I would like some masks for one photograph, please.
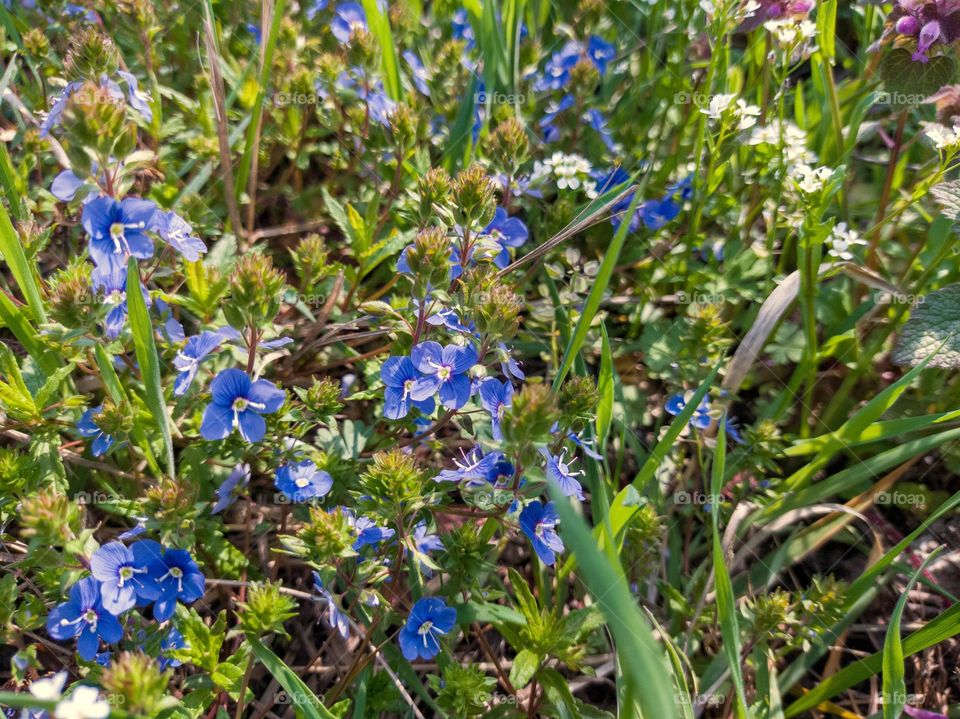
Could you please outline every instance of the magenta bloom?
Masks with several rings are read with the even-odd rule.
[[[929,61],[929,52],[939,44],[946,46],[960,39],[960,0],[900,0],[889,17],[896,35],[916,38],[917,47],[911,58],[915,61],[925,63]]]

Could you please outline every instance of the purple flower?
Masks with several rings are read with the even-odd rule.
[[[129,197],[120,202],[111,197],[103,196],[92,200],[83,207],[82,225],[91,238],[89,250],[96,265],[125,265],[129,256],[145,259],[153,256],[153,242],[146,232],[155,228],[156,206],[153,202],[139,198]]]
[[[330,23],[331,30],[333,34],[342,45],[348,43],[352,34],[355,29],[366,29],[367,23],[365,12],[362,6],[353,2],[339,4],[334,13],[334,16]]]
[[[549,566],[554,564],[556,557],[556,553],[564,551],[564,544],[554,528],[560,522],[552,501],[543,506],[538,500],[534,500],[525,507],[520,515],[519,520],[522,531],[530,540],[537,555],[543,563]]]
[[[411,398],[416,401],[426,400],[438,392],[441,404],[449,409],[458,409],[466,404],[470,397],[470,381],[467,373],[478,361],[477,352],[472,345],[463,346],[449,345],[442,348],[438,342],[428,341],[414,346],[411,351],[411,362],[424,376],[415,383],[410,394]]]
[[[96,424],[95,419],[102,411],[103,405],[86,409],[76,427],[81,436],[88,438],[94,438],[91,449],[93,456],[100,456],[106,453],[115,441],[112,435],[107,434]]]
[[[224,439],[237,429],[246,442],[254,443],[260,441],[266,433],[266,423],[261,415],[274,413],[282,407],[286,394],[271,382],[261,379],[254,382],[243,370],[232,368],[220,372],[211,383],[211,402],[205,409],[200,430],[203,437],[209,440]]]
[[[67,169],[60,172],[54,179],[50,188],[50,192],[59,200],[65,202],[69,202],[73,200],[78,192],[86,183],[86,178],[78,176],[71,170]],[[95,188],[91,188],[83,202],[86,203],[99,196],[99,191]],[[94,163],[93,172],[96,173],[96,163]]]
[[[78,653],[85,661],[92,661],[96,655],[101,639],[109,644],[117,642],[122,638],[123,630],[117,619],[103,607],[99,582],[91,577],[86,577],[72,586],[68,601],[60,604],[52,610],[48,618],[46,628],[51,637],[59,641],[76,637]]]
[[[159,544],[150,540],[145,540],[137,544],[146,545],[142,551],[149,554],[150,561],[143,579],[145,590],[151,600],[156,600],[153,609],[154,618],[161,622],[168,620],[173,614],[178,600],[188,605],[203,596],[205,589],[205,577],[186,549],[163,549]]]
[[[490,474],[504,457],[500,452],[491,452],[485,455],[481,447],[477,446],[468,453],[463,453],[460,460],[454,460],[455,468],[442,470],[433,480],[438,481],[464,482],[468,485],[481,485],[489,481]]]
[[[571,467],[573,462],[565,463],[564,458],[565,450],[562,450],[559,456],[552,455],[546,448],[540,448],[540,452],[547,461],[546,472],[547,479],[558,486],[565,496],[574,497],[582,502],[585,498],[581,485],[576,477],[584,474],[583,470],[574,471]]]
[[[572,40],[568,40],[559,52],[553,53],[544,68],[543,73],[539,76],[534,84],[534,90],[538,92],[563,89],[570,80],[570,72],[579,60],[582,54],[582,48],[579,42]]]
[[[276,488],[293,502],[300,503],[313,499],[322,497],[329,493],[333,485],[333,480],[329,473],[318,469],[313,461],[308,459],[295,463],[283,464],[276,472],[275,483]]]
[[[386,359],[381,368],[381,378],[385,385],[384,398],[384,416],[390,419],[400,419],[406,416],[412,407],[418,409],[423,415],[430,415],[435,409],[435,402],[432,396],[420,401],[412,399],[411,394],[417,382],[425,376],[415,368],[409,357],[392,356]]]
[[[375,546],[385,540],[392,538],[396,532],[392,529],[378,526],[375,522],[367,517],[361,516],[353,519],[353,529],[357,534],[357,538],[352,546],[355,551],[359,551],[365,546]]]
[[[211,509],[211,514],[217,514],[223,511],[233,503],[239,490],[246,486],[249,482],[251,474],[250,466],[247,464],[238,464],[216,490],[216,501]]]
[[[208,251],[205,243],[199,238],[193,235],[193,228],[179,215],[173,211],[158,211],[156,217],[156,231],[162,239],[187,260],[192,262],[199,261],[200,255]]]
[[[64,88],[54,99],[47,115],[42,122],[40,126],[40,137],[43,138],[47,137],[52,129],[60,123],[64,111],[69,100],[73,93],[84,84],[80,81],[74,81],[67,84]]]
[[[127,547],[121,542],[115,541],[102,546],[92,557],[90,563],[91,574],[100,582],[101,597],[104,608],[114,615],[119,615],[133,607],[139,599],[148,601],[153,598],[147,586],[144,582],[148,564],[152,560],[151,551],[154,542],[144,540]]]
[[[399,633],[399,643],[404,657],[411,661],[419,657],[428,660],[436,656],[440,650],[439,637],[452,630],[456,622],[456,609],[447,606],[442,598],[422,598],[414,604],[406,623]]]
[[[480,384],[479,393],[482,405],[486,411],[490,413],[492,422],[492,434],[494,439],[498,441],[502,440],[501,420],[507,408],[511,407],[513,392],[513,388],[509,380],[499,381],[492,378],[488,378]]]

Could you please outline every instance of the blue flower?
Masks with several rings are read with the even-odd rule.
[[[231,505],[236,500],[236,496],[239,490],[246,486],[249,482],[251,474],[250,466],[247,464],[238,464],[216,490],[216,501],[211,508],[211,514],[218,514]]]
[[[307,18],[312,21],[319,13],[327,8],[328,0],[312,0],[307,7],[306,12]]]
[[[556,557],[556,553],[564,551],[564,544],[554,528],[560,522],[552,501],[543,506],[538,500],[534,500],[525,507],[520,515],[519,520],[522,531],[530,540],[537,555],[543,563],[549,566],[554,564]]]
[[[477,352],[472,345],[463,346],[449,345],[442,347],[437,342],[427,341],[414,346],[411,351],[411,362],[424,376],[415,383],[410,394],[411,398],[416,401],[423,401],[439,392],[440,403],[449,409],[458,409],[466,404],[470,397],[470,381],[467,373],[478,361]]]
[[[116,541],[104,545],[93,554],[90,563],[91,573],[100,583],[103,606],[112,614],[119,615],[133,607],[138,599],[148,601],[154,598],[145,582],[148,565],[152,559],[152,548],[155,543],[145,539],[127,548],[122,542]]]
[[[508,217],[505,208],[498,207],[495,212],[494,218],[479,235],[490,238],[499,246],[500,250],[494,260],[495,264],[503,270],[510,262],[509,248],[516,248],[522,246],[527,240],[529,235],[527,227],[521,220],[515,217]]]
[[[411,661],[419,657],[428,660],[436,656],[440,650],[439,637],[451,631],[456,623],[456,609],[447,606],[443,599],[432,597],[419,599],[413,606],[407,621],[399,634],[399,643],[404,657]]]
[[[357,534],[357,538],[352,546],[355,551],[359,551],[365,546],[375,546],[381,542],[389,539],[393,537],[396,532],[392,529],[378,526],[375,522],[367,517],[361,516],[353,520],[353,529]]]
[[[475,45],[475,34],[469,22],[469,17],[466,9],[460,8],[454,14],[452,20],[452,37],[457,40],[462,40],[466,42],[467,49],[472,49]]]
[[[421,521],[414,527],[413,537],[417,550],[422,553],[426,554],[432,551],[442,551],[444,546],[438,535],[429,533],[425,522]]]
[[[210,354],[219,348],[224,341],[229,336],[222,331],[205,331],[200,334],[188,338],[183,348],[178,351],[173,363],[179,373],[174,383],[174,396],[181,396],[186,393],[194,380],[198,371],[200,363]]]
[[[327,608],[327,615],[330,626],[336,630],[344,639],[348,639],[350,634],[350,626],[348,617],[340,608],[336,600],[329,590],[325,588],[320,573],[314,570],[313,575],[314,588],[321,596],[325,601]]]
[[[150,96],[140,91],[136,77],[130,73],[119,69],[117,73],[125,82],[128,88],[127,97],[129,103],[132,108],[141,114],[148,123],[152,122],[153,116],[150,104]]]
[[[105,433],[95,422],[95,418],[102,412],[103,406],[102,405],[90,408],[85,411],[76,426],[79,433],[86,438],[94,438],[91,450],[94,456],[100,456],[107,452],[114,442],[113,436]]]
[[[224,439],[236,429],[247,442],[254,443],[260,441],[266,433],[266,423],[261,415],[273,413],[282,408],[286,393],[264,378],[253,382],[243,370],[232,368],[220,372],[211,383],[211,403],[205,408],[200,430],[203,437],[209,440]]]
[[[246,23],[245,26],[246,29],[253,39],[256,45],[260,45],[262,42],[262,32],[258,24],[250,23]]]
[[[703,430],[707,429],[710,425],[712,421],[712,417],[710,413],[710,407],[708,399],[704,397],[695,411],[690,421],[690,425],[698,429]],[[687,399],[692,395],[675,394],[668,398],[664,406],[665,410],[671,415],[676,416],[682,412],[686,405]]]
[[[275,478],[275,487],[293,502],[299,503],[324,496],[329,493],[333,485],[333,480],[329,473],[318,469],[313,461],[308,459],[295,463],[284,464],[277,470]]]
[[[540,448],[540,453],[547,459],[546,474],[547,479],[557,485],[566,496],[576,498],[582,502],[585,498],[581,484],[576,478],[584,473],[582,469],[575,471],[571,469],[572,462],[564,463],[565,450],[562,450],[559,456],[552,455],[546,448]]]
[[[330,23],[331,30],[333,34],[342,45],[348,43],[355,28],[367,28],[366,14],[362,6],[353,2],[339,4],[334,13],[334,16]]]
[[[579,60],[582,54],[582,47],[576,40],[569,40],[560,51],[553,53],[544,68],[543,74],[539,76],[534,84],[534,90],[538,92],[549,90],[560,90],[570,81],[570,72]]]
[[[549,143],[557,140],[561,137],[556,125],[556,118],[566,110],[570,108],[575,104],[575,100],[572,94],[566,94],[558,102],[554,102],[549,105],[543,117],[540,119],[539,124],[544,133],[544,141]]]
[[[149,554],[151,560],[147,566],[147,571],[142,580],[149,599],[155,600],[153,611],[154,618],[160,622],[168,620],[173,614],[178,600],[188,605],[203,596],[205,589],[205,577],[186,549],[163,549],[159,544],[150,540],[145,540],[136,544],[146,545],[143,552]]]
[[[129,197],[120,202],[111,197],[102,196],[85,204],[82,215],[82,225],[90,237],[90,254],[96,264],[125,265],[129,256],[145,259],[153,256],[153,242],[146,232],[155,228],[156,206],[153,202],[139,198]]]
[[[413,84],[420,93],[426,96],[430,97],[430,89],[428,83],[430,76],[423,63],[417,54],[409,50],[405,50],[401,55],[410,67]]]
[[[598,69],[601,75],[604,75],[607,69],[608,63],[614,59],[616,55],[616,49],[614,45],[597,36],[593,35],[588,39],[587,52],[587,56],[591,59]]]
[[[155,308],[160,319],[163,324],[162,329],[158,329],[161,338],[170,344],[184,341],[186,337],[183,326],[174,315],[170,307],[162,299],[158,298],[155,303]]]
[[[62,641],[76,637],[78,653],[85,661],[92,661],[96,655],[101,639],[109,644],[117,642],[122,638],[123,630],[117,619],[103,607],[99,582],[90,576],[75,583],[71,589],[68,601],[60,604],[51,611],[46,624],[47,631],[55,640]]]
[[[479,393],[482,405],[486,411],[490,413],[492,422],[492,437],[498,441],[502,440],[501,420],[507,408],[511,407],[513,392],[513,388],[509,380],[499,381],[492,378],[488,378],[480,384]]]
[[[475,323],[471,321],[469,324],[464,324],[454,310],[447,308],[442,308],[431,314],[427,314],[426,322],[432,326],[443,326],[454,332],[469,334],[475,334],[476,330]],[[419,311],[420,301],[414,298],[413,305],[414,310]]]
[[[59,125],[68,102],[73,93],[84,84],[80,81],[74,81],[67,84],[64,88],[54,99],[47,115],[42,122],[40,126],[40,138],[46,138],[55,126]]]
[[[464,482],[468,485],[481,485],[489,481],[490,474],[504,457],[500,452],[491,452],[485,455],[481,447],[477,446],[468,453],[463,453],[460,460],[454,460],[455,468],[442,470],[433,480],[438,481]]]
[[[160,646],[160,655],[158,658],[159,670],[164,671],[168,668],[173,668],[181,666],[182,662],[181,660],[171,657],[167,653],[175,650],[187,648],[187,642],[179,630],[172,625],[161,641]]]
[[[75,174],[72,170],[68,169],[60,172],[54,179],[49,190],[57,199],[65,202],[69,202],[73,200],[80,189],[87,184],[87,178]],[[86,196],[83,202],[86,203],[99,196],[99,192],[95,187],[91,187]],[[96,163],[93,163],[93,174],[96,174],[97,168]]]
[[[384,398],[384,416],[390,419],[400,419],[406,416],[412,407],[417,408],[423,415],[430,415],[435,409],[435,402],[432,396],[420,401],[413,400],[411,394],[416,384],[424,375],[416,369],[408,357],[391,356],[387,358],[381,368],[381,378],[385,385]]]
[[[111,308],[108,313],[105,322],[105,333],[108,338],[113,339],[119,336],[126,322],[128,312],[126,291],[127,287],[127,266],[120,264],[106,264],[95,267],[91,274],[92,289],[96,293],[102,293],[105,305]],[[141,287],[145,302],[149,303],[149,294]]]
[[[616,152],[617,148],[611,133],[606,124],[606,121],[602,113],[596,109],[590,109],[585,113],[584,118],[590,126],[597,132],[605,146],[611,153]]]
[[[156,231],[162,239],[187,260],[192,262],[199,261],[200,255],[208,251],[205,243],[199,238],[193,235],[193,230],[190,224],[174,211],[158,211],[156,217]]]

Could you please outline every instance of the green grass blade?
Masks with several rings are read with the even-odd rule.
[[[131,258],[128,263],[127,296],[128,312],[137,360],[140,368],[145,389],[145,401],[161,432],[166,450],[166,457],[169,475],[175,477],[176,471],[171,431],[161,383],[161,375],[153,328],[141,288],[139,273],[135,258]]]
[[[561,532],[577,561],[577,570],[581,575],[588,590],[605,616],[616,643],[622,671],[626,673],[627,681],[643,712],[643,717],[669,719],[678,715],[675,699],[676,682],[664,651],[653,638],[652,628],[640,612],[637,603],[630,593],[622,567],[613,564],[598,548],[590,530],[559,489],[551,485],[549,489],[561,521]]]
[[[12,224],[9,216],[5,208],[0,205],[0,254],[9,267],[32,313],[34,320],[40,323],[45,323],[47,319],[39,287],[32,263],[28,260],[25,253],[18,234]]]
[[[711,491],[712,495],[711,508],[713,543],[713,557],[716,600],[724,648],[736,694],[735,712],[737,719],[746,719],[747,715],[746,695],[741,665],[741,648],[740,635],[736,612],[736,602],[723,550],[719,519],[720,496],[724,482],[726,445],[726,432],[721,428],[717,435],[717,443],[712,470]]]
[[[295,672],[267,647],[255,637],[247,635],[246,639],[257,658],[284,689],[296,709],[298,716],[302,716],[308,719],[335,719],[334,715],[326,708],[304,682],[299,678]]]
[[[378,41],[384,74],[384,87],[388,96],[395,101],[403,101],[403,88],[400,80],[398,55],[388,15],[382,12],[376,0],[363,0],[363,5],[369,28]]]

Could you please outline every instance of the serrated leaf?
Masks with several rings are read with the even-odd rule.
[[[960,180],[941,183],[931,188],[930,192],[941,208],[944,215],[953,220],[960,220]]]
[[[894,105],[918,105],[927,97],[952,81],[956,71],[955,61],[945,55],[932,58],[926,63],[914,61],[910,52],[901,48],[895,48],[880,62],[879,73],[890,96],[890,102]]]
[[[946,286],[921,298],[913,309],[910,317],[902,329],[892,356],[893,363],[903,365],[916,365],[928,358],[930,367],[949,368],[960,367],[960,283]]]

